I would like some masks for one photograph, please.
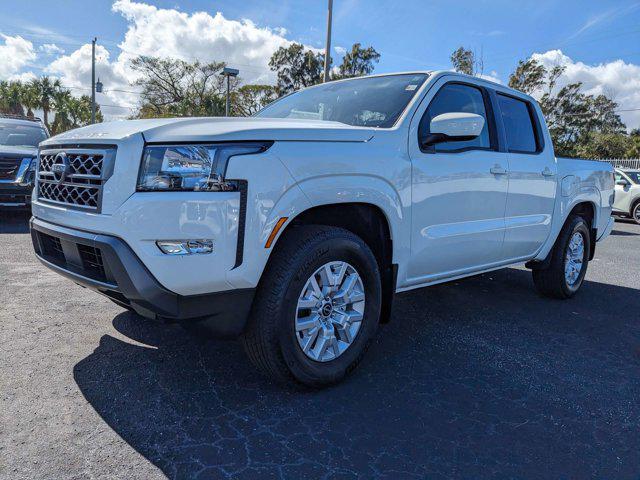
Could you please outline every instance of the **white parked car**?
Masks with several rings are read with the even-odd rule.
[[[32,238],[37,255],[46,266],[146,317],[180,322],[186,326],[226,336],[240,336],[252,362],[274,379],[319,386],[339,381],[357,365],[381,322],[389,321],[393,294],[526,262],[541,293],[558,298],[572,297],[581,286],[596,243],[611,233],[614,189],[613,168],[606,163],[557,159],[539,107],[532,98],[498,84],[450,72],[419,72],[375,76],[332,82],[303,90],[276,101],[253,118],[190,118],[139,120],[98,124],[55,136],[41,144],[38,181],[33,200]]]
[[[615,169],[615,176],[616,183],[615,188],[615,199],[612,212],[616,215],[627,216],[633,219],[636,223],[640,224],[640,170],[626,169]]]

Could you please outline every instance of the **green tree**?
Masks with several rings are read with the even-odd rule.
[[[91,120],[91,98],[85,94],[79,98],[72,96],[68,90],[62,90],[54,95],[54,100],[53,104],[55,111],[55,117],[52,123],[51,129],[53,134],[57,134],[72,129],[90,124]],[[102,122],[104,118],[97,104],[96,117],[96,122]]]
[[[73,98],[68,90],[61,90],[53,94],[53,107],[55,111],[55,116],[51,126],[51,130],[52,134],[57,134],[72,129],[73,125],[69,117],[69,106]]]
[[[32,84],[28,83],[27,84],[23,84],[21,94],[21,102],[26,110],[26,116],[33,118],[34,116],[34,110],[39,107],[39,102],[38,91],[34,88]]]
[[[542,87],[545,83],[547,72],[544,66],[532,59],[524,61],[520,60],[516,69],[510,76],[508,83],[509,87],[519,90],[525,93],[530,94]]]
[[[61,90],[61,82],[57,79],[52,79],[48,76],[45,76],[35,79],[30,82],[30,86],[35,90],[38,101],[38,108],[42,109],[43,113],[43,120],[45,125],[49,128],[49,114],[51,111],[55,94]]]
[[[232,112],[234,115],[247,117],[254,114],[276,99],[276,87],[269,85],[245,85],[237,89],[232,98]]]
[[[335,79],[357,77],[371,74],[375,68],[375,64],[378,63],[381,55],[371,46],[363,49],[360,43],[355,43],[349,52],[344,55],[342,62],[338,67],[337,72],[332,78]]]
[[[576,152],[579,157],[590,159],[625,158],[633,146],[633,140],[628,135],[620,133],[608,133],[596,132],[587,134],[576,148]]]
[[[302,44],[293,43],[287,47],[280,47],[272,56],[269,63],[269,67],[277,74],[277,83],[276,88],[279,96],[287,94],[300,89],[306,87],[321,83],[324,63],[324,55],[305,48]]]
[[[626,158],[640,158],[640,128],[632,130],[629,136],[630,138],[630,143],[626,153]]]
[[[8,82],[3,80],[0,84],[0,112],[5,114],[24,115],[24,109],[21,101],[23,88],[21,83],[16,81]]]
[[[455,71],[469,75],[475,75],[477,65],[474,52],[465,48],[461,46],[450,55],[450,60]]]
[[[220,75],[225,64],[221,62],[202,63],[197,61],[192,63],[174,59],[163,59],[152,57],[142,56],[132,60],[132,68],[142,76],[134,84],[142,88],[141,96],[142,100],[140,108],[136,116],[140,118],[175,116],[213,116],[222,115],[224,111],[224,78]],[[234,78],[232,89],[237,89],[238,80]]]
[[[597,152],[605,153],[604,142],[608,140],[619,143],[612,145],[607,156],[614,156],[614,152],[620,153],[620,146],[623,142],[622,138],[626,136],[624,123],[616,112],[618,105],[612,100],[603,95],[594,96],[586,94],[582,91],[582,84],[578,82],[569,84],[558,89],[558,83],[565,70],[561,65],[548,69],[533,59],[525,61],[520,61],[516,69],[510,77],[509,85],[528,93],[536,91],[543,92],[539,102],[546,119],[557,155],[562,156],[573,156],[588,155],[590,159]]]

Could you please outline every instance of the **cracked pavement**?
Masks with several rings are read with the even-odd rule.
[[[581,293],[573,300],[562,302],[538,297],[528,271],[516,267],[398,296],[391,324],[383,326],[361,365],[343,384],[320,392],[288,390],[272,384],[253,371],[238,343],[197,339],[176,326],[161,325],[140,318],[42,267],[33,256],[24,216],[0,215],[0,479],[158,478],[321,479],[506,478],[638,478],[640,474],[640,226],[618,221],[611,237],[599,246]]]

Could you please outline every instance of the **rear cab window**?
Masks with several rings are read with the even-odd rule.
[[[539,139],[535,123],[535,112],[532,105],[528,102],[513,97],[498,93],[497,96],[507,141],[508,151],[514,153],[524,153],[533,154],[538,153],[541,149],[541,143]]]

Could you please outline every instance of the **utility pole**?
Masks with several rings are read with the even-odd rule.
[[[328,0],[328,6],[327,29],[326,46],[325,50],[324,71],[324,82],[328,82],[329,80],[330,61],[331,41],[332,19],[333,0]]]
[[[92,82],[91,89],[91,124],[94,124],[96,119],[96,103],[95,92],[96,94],[95,86],[96,88],[95,81],[95,50],[97,38],[92,39],[92,77],[91,84]]]
[[[226,90],[226,97],[225,114],[226,118],[230,116],[230,78],[239,76],[239,70],[231,68],[225,67],[222,72],[223,76],[226,76],[227,83]]]

